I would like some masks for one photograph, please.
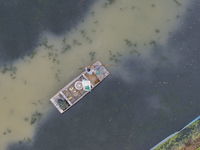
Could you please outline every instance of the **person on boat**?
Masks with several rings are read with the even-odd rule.
[[[92,75],[94,71],[94,66],[89,66],[85,67],[85,69],[87,73],[87,74]]]

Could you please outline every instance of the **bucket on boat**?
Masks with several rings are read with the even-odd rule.
[[[89,80],[84,79],[82,82],[84,92],[85,91],[90,91],[91,93],[91,84]]]
[[[97,71],[96,74],[99,75],[100,73],[100,71]]]
[[[91,92],[91,90],[89,86],[85,86],[85,90],[87,90]]]
[[[81,90],[83,86],[81,81],[77,81],[75,84],[75,88],[78,90]]]

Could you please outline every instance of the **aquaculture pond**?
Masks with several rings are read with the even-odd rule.
[[[0,73],[0,116],[1,120],[0,129],[0,150],[42,150],[46,149],[53,150],[57,149],[86,150],[90,149],[103,150],[109,149],[124,150],[141,150],[150,149],[166,137],[182,128],[200,114],[200,105],[199,100],[200,94],[198,78],[200,74],[199,51],[199,8],[200,4],[198,0],[193,1],[183,0],[151,0],[73,0],[67,1],[49,0],[27,1],[23,0],[11,1],[1,0],[0,5],[1,16],[0,33]],[[78,69],[92,64],[98,60],[104,64],[115,65],[105,67],[111,73],[108,77],[78,103],[63,114],[60,114],[49,99],[84,70]]]

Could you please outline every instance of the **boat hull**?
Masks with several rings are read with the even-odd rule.
[[[103,65],[98,61],[93,64],[94,68],[94,71],[92,75],[87,74],[86,70],[68,84],[52,97],[50,100],[58,110],[60,113],[64,113],[65,112],[79,101],[86,95],[90,92],[83,89],[76,89],[75,84],[78,80],[78,82],[82,82],[84,80],[89,80],[91,84],[91,90],[92,90],[109,75],[109,73]]]

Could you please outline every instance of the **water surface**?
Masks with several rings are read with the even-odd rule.
[[[2,143],[0,144],[2,149],[38,149],[131,149],[149,149],[159,142],[163,138],[167,136],[183,126],[198,114],[198,112],[193,112],[199,108],[196,98],[199,94],[197,90],[198,84],[195,79],[198,75],[198,71],[195,70],[198,53],[189,42],[193,41],[187,36],[196,33],[191,33],[186,20],[194,11],[193,4],[187,1],[163,1],[155,0],[150,2],[145,0],[137,1],[102,1],[94,2],[85,12],[85,16],[80,16],[81,20],[69,27],[66,24],[65,32],[55,25],[57,22],[49,22],[46,31],[38,32],[38,36],[36,40],[37,47],[33,46],[34,50],[27,48],[28,55],[15,59],[13,63],[6,63],[1,67],[2,75],[0,79],[1,111],[1,117],[3,121],[0,129],[2,133],[0,137]],[[98,60],[105,64],[115,64],[116,66],[107,68],[110,72],[110,76],[77,104],[63,115],[60,114],[49,101],[54,94],[83,71],[77,69],[93,63]],[[69,19],[70,15],[58,16],[65,20]],[[55,2],[53,8],[60,6]],[[187,119],[182,116],[188,115]],[[54,25],[54,29],[50,27]]]

